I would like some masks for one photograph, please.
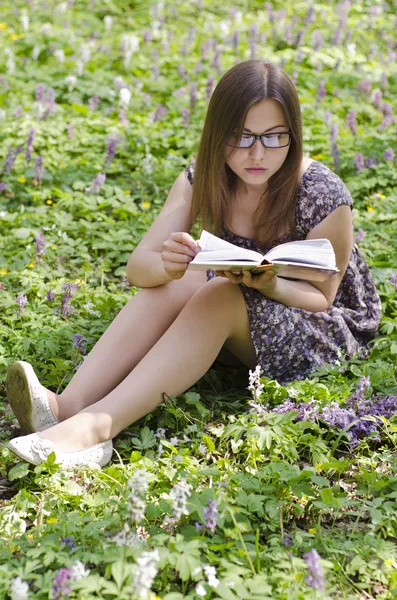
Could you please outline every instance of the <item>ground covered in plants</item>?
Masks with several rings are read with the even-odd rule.
[[[231,5],[201,1],[160,3],[113,0],[3,1],[0,21],[0,437],[0,598],[164,599],[200,598],[247,599],[397,598],[397,393],[396,370],[397,344],[397,197],[396,141],[397,87],[396,0],[341,2],[263,2],[237,0]],[[283,65],[296,84],[303,112],[305,154],[331,167],[349,187],[354,200],[355,241],[368,262],[382,301],[383,313],[379,336],[372,342],[370,358],[321,365],[312,377],[284,387],[269,379],[252,376],[251,387],[246,370],[215,367],[192,389],[167,403],[117,436],[112,464],[100,470],[61,471],[51,458],[37,468],[16,460],[4,443],[20,432],[5,397],[5,376],[8,365],[22,358],[32,363],[44,386],[61,392],[87,353],[136,290],[125,279],[127,259],[158,212],[175,178],[195,155],[210,95],[221,75],[239,60],[265,58]]]

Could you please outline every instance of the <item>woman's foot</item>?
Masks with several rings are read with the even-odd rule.
[[[7,373],[6,386],[6,395],[8,399],[22,430],[27,433],[42,431],[59,423],[59,421],[57,417],[59,413],[56,399],[56,395],[45,388],[40,383],[30,363],[23,361],[18,361],[11,365]]]
[[[76,451],[60,452],[54,443],[48,440],[42,438],[36,432],[28,435],[15,438],[8,443],[8,448],[15,454],[22,459],[32,464],[37,465],[46,460],[52,452],[55,452],[56,458],[56,462],[61,464],[62,467],[69,468],[82,465],[103,466],[107,464],[110,460],[112,455],[113,447],[112,441],[108,440],[85,449],[80,449]]]
[[[41,439],[52,442],[58,452],[73,452],[91,447],[104,442],[110,439],[111,421],[109,415],[91,412],[88,408],[54,426],[42,431],[39,436]]]

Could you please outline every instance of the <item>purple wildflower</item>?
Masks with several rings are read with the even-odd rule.
[[[234,31],[233,33],[232,40],[232,44],[234,52],[238,52],[239,42],[239,33],[238,31]]]
[[[73,138],[74,136],[74,128],[72,124],[68,124],[67,129],[67,131],[69,139]]]
[[[47,113],[51,113],[50,114],[54,111],[55,107],[55,93],[54,89],[50,87],[47,92],[45,99],[45,103],[47,104]]]
[[[354,164],[357,172],[358,172],[364,169],[365,167],[364,157],[362,153],[356,153],[355,157],[354,158]]]
[[[204,526],[212,532],[210,533],[214,533],[216,528],[218,511],[218,503],[214,500],[209,500],[208,505],[203,511],[206,521]]]
[[[22,116],[23,110],[21,106],[19,104],[16,108],[14,113],[16,118],[20,118],[18,117]]]
[[[66,545],[71,550],[73,550],[75,547],[75,543],[72,537],[68,536],[70,537],[68,537],[61,539],[61,543]]]
[[[40,181],[42,180],[44,172],[43,161],[42,157],[41,156],[37,156],[35,162],[36,178]]]
[[[317,94],[317,100],[319,101],[326,96],[326,90],[325,86],[326,82],[323,78],[320,82],[320,85]]]
[[[41,231],[37,236],[36,235],[35,242],[34,251],[37,257],[39,257],[39,258],[45,254],[46,242],[44,235]]]
[[[363,80],[359,82],[358,86],[358,90],[364,92],[365,94],[369,95],[370,92],[372,87],[372,82],[368,80]]]
[[[51,303],[54,301],[55,297],[54,293],[50,290],[49,289],[46,296],[48,301]]]
[[[366,232],[362,229],[360,228],[355,237],[355,241],[358,243],[362,241],[366,235]]]
[[[17,296],[16,301],[17,305],[18,304],[20,310],[20,314],[23,314],[25,305],[28,303],[27,297],[21,293]]]
[[[31,158],[31,153],[34,139],[36,134],[36,130],[33,128],[31,128],[28,135],[26,151],[25,156],[26,160],[29,162]]]
[[[395,157],[394,150],[393,152],[392,148],[388,148],[384,153],[384,160],[387,161],[393,161]]]
[[[199,60],[196,64],[194,72],[197,74],[199,74],[202,70],[203,68],[203,64],[201,60]]]
[[[289,399],[287,399],[281,404],[273,408],[272,412],[275,412],[280,414],[284,414],[293,410],[298,410],[298,408],[296,404]]]
[[[10,173],[13,167],[17,154],[16,149],[13,148],[15,147],[10,146],[8,150],[8,151],[5,164],[5,172]]]
[[[45,98],[45,84],[38,84],[36,87],[35,93],[35,97],[38,102],[44,102]]]
[[[0,182],[0,192],[2,192],[6,190],[7,186],[8,185],[4,182]]]
[[[195,522],[195,526],[198,532],[202,533],[204,531],[205,527],[205,525],[198,523],[200,522]]]
[[[54,578],[53,583],[52,592],[54,600],[61,600],[69,597],[71,590],[70,582],[72,577],[72,568],[60,568],[58,572]]]
[[[352,133],[355,137],[357,134],[357,128],[356,115],[355,111],[351,110],[348,114],[347,116],[348,126],[349,126]]]
[[[283,533],[281,540],[282,544],[287,547],[291,546],[293,542],[293,537],[291,534],[287,533]]]
[[[92,182],[91,191],[93,193],[98,193],[105,182],[106,178],[106,174],[100,173],[99,173],[93,178]]]
[[[306,562],[309,573],[309,575],[306,579],[308,586],[324,592],[325,586],[325,576],[322,568],[319,561],[321,557],[320,556],[315,549],[314,549],[307,553],[304,554],[304,558]]]
[[[98,106],[100,102],[100,98],[96,95],[89,97],[89,107],[90,111],[95,111]]]
[[[73,345],[76,350],[81,354],[86,354],[87,350],[86,346],[85,345],[86,342],[84,336],[80,334],[73,334]]]
[[[386,115],[382,121],[378,128],[382,131],[386,129],[387,127],[395,122],[395,117],[392,115]]]
[[[214,86],[214,78],[211,76],[209,76],[207,81],[206,96],[207,100],[211,96]]]
[[[222,70],[221,63],[220,64],[221,53],[220,49],[217,49],[214,56],[212,61],[211,64],[218,72],[219,74]],[[253,57],[255,53],[255,48],[256,44],[254,39],[250,42],[251,50],[251,57]],[[254,49],[253,51],[253,47],[254,45]]]
[[[382,93],[379,89],[375,89],[377,90],[374,90],[372,98],[375,108],[380,109],[382,100]]]
[[[389,280],[389,284],[390,282],[395,288],[397,291],[397,272],[396,274],[392,274]]]
[[[183,122],[185,127],[188,127],[189,123],[189,110],[185,108],[183,108],[182,111]]]
[[[106,154],[104,167],[105,169],[109,166],[113,159],[115,155],[118,142],[119,142],[118,138],[114,136],[110,136],[107,142],[106,149]]]
[[[320,49],[324,42],[324,40],[319,30],[315,30],[312,35],[312,39],[313,49],[316,51]]]
[[[153,116],[153,122],[155,122],[162,118],[164,116],[169,112],[168,109],[161,104],[158,104],[155,112]]]
[[[182,79],[183,78],[185,80],[189,79],[188,78],[186,74],[185,69],[183,64],[179,64],[178,67],[178,73]]]
[[[366,388],[371,386],[370,377],[362,376],[356,385],[356,389],[354,394],[349,396],[347,403],[350,408],[354,408],[357,404],[357,402],[361,401],[364,397]]]
[[[128,281],[127,277],[123,276],[120,283],[117,287],[117,289],[123,289],[121,290],[129,289],[132,287],[130,283]]]
[[[69,304],[71,298],[74,291],[78,289],[78,284],[64,283],[62,288],[65,293],[62,302],[61,306],[54,310],[57,312],[60,308],[62,316],[66,316],[74,312],[74,309]]]
[[[197,83],[193,82],[190,89],[190,110],[193,110],[195,106],[197,99]]]
[[[377,160],[375,158],[371,157],[370,157],[366,159],[364,165],[365,163],[365,167],[369,168],[370,167],[377,164]]]

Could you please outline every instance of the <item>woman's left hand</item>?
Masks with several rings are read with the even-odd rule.
[[[260,274],[254,275],[249,271],[231,272],[233,271],[216,271],[217,276],[226,277],[231,283],[240,284],[256,289],[264,295],[270,294],[274,291],[277,281],[277,274],[272,270],[267,270]]]

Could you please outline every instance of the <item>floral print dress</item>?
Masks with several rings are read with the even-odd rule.
[[[367,343],[376,336],[382,312],[381,303],[368,266],[355,242],[350,259],[333,304],[326,311],[314,312],[299,308],[289,307],[277,301],[267,298],[258,291],[241,285],[249,317],[252,338],[256,352],[257,364],[261,367],[263,375],[277,380],[283,386],[296,379],[303,379],[325,362],[334,363],[340,357],[341,351],[348,358],[365,358],[371,353]],[[303,175],[298,189],[295,216],[297,233],[284,235],[271,245],[258,245],[255,240],[237,235],[224,226],[221,237],[233,244],[265,254],[274,246],[291,241],[305,239],[308,233],[340,205],[346,204],[353,208],[353,202],[350,192],[339,176],[318,161],[313,161]],[[187,178],[193,185],[195,158],[186,169]],[[206,271],[208,279],[216,276],[214,271]]]

